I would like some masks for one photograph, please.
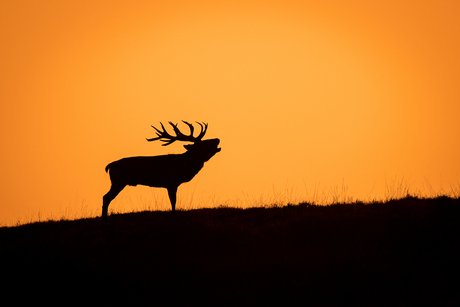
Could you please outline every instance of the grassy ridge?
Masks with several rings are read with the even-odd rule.
[[[99,219],[39,223],[0,229],[0,256],[6,272],[3,276],[9,283],[5,291],[24,290],[20,300],[47,297],[46,303],[56,299],[74,302],[136,303],[160,305],[196,302],[212,305],[243,305],[268,304],[330,306],[351,303],[363,305],[408,305],[430,302],[440,305],[457,305],[460,301],[457,279],[460,272],[456,267],[460,254],[457,250],[460,242],[460,200],[443,197],[432,199],[407,198],[381,203],[364,204],[360,203],[331,205],[325,207],[302,204],[280,208],[268,208],[240,209],[226,208],[171,212],[144,212],[109,216],[109,223],[106,228],[101,227]]]

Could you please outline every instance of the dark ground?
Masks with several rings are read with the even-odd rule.
[[[1,289],[3,300],[19,303],[40,303],[50,305],[80,303],[93,306],[97,304],[166,305],[240,305],[381,306],[458,306],[460,302],[459,276],[460,200],[443,197],[432,199],[409,198],[381,203],[364,204],[360,203],[335,205],[324,207],[303,204],[281,208],[231,209],[227,208],[172,212],[145,212],[109,216],[107,227],[103,228],[98,218],[72,221],[46,222],[0,229],[0,255],[3,285]]]

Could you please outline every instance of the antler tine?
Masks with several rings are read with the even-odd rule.
[[[198,135],[196,139],[199,140],[201,140],[204,136],[207,130],[208,124],[203,122],[203,123],[196,122],[200,125],[201,129],[201,131],[199,135]],[[204,127],[203,129],[203,125],[204,123]]]
[[[178,138],[185,137],[186,137],[179,129],[177,126],[178,125],[171,122],[168,123],[173,127],[173,129],[176,134],[176,137],[179,141],[180,139]]]
[[[184,121],[183,122],[189,126],[190,130],[190,135],[184,135],[177,126],[177,124],[170,123],[173,127],[174,130],[176,134],[176,139],[182,141],[186,141],[195,142],[200,140],[202,138],[198,137],[196,139],[193,135],[194,129],[193,125],[188,122]]]
[[[160,134],[161,136],[161,131],[160,131],[155,127],[152,125],[150,126],[155,129],[158,137],[154,138],[147,138],[147,141],[152,141],[159,140],[161,138]]]
[[[189,126],[190,130],[190,136],[192,136],[193,138],[194,129],[193,125],[186,121],[182,120],[183,122]]]
[[[164,134],[168,134],[166,130],[165,129],[165,128],[161,122],[160,121],[161,128],[162,126],[163,131],[161,131],[152,125],[151,126],[155,129],[158,136],[158,138],[162,138],[162,137]]]
[[[150,126],[156,130],[157,137],[148,139],[147,137],[147,141],[152,141],[159,140],[163,142],[165,142],[166,143],[161,145],[164,146],[166,146],[172,144],[175,140],[176,142],[176,138],[170,135],[166,130],[163,124],[160,122],[161,128],[162,126],[163,131],[161,131],[152,125]]]

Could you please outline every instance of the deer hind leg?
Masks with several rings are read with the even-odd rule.
[[[168,192],[168,194],[171,204],[173,213],[175,211],[176,199],[177,189],[176,185],[175,187],[169,187],[167,188]]]
[[[103,222],[106,222],[108,213],[108,207],[111,201],[122,191],[125,186],[126,185],[116,185],[112,184],[111,188],[103,197],[102,215],[101,217]]]

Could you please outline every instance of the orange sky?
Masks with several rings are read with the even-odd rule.
[[[165,147],[145,141],[155,133],[149,125],[172,120],[204,121],[210,124],[206,138],[220,137],[222,151],[212,158],[192,181],[179,188],[178,210],[225,205],[247,206],[302,200],[321,202],[335,198],[380,199],[405,191],[428,196],[438,193],[460,193],[460,122],[458,118],[460,111],[460,1],[451,1],[267,1],[1,1],[0,6],[0,139],[1,145],[0,226],[40,219],[99,215],[103,196],[111,185],[104,168],[110,161],[129,156],[183,152],[181,144]],[[166,190],[132,187],[122,192],[110,206],[110,210],[122,212],[147,209],[170,210]]]

